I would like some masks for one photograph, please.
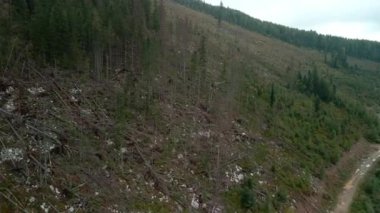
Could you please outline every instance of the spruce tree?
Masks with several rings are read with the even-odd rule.
[[[206,42],[206,36],[204,35],[201,37],[201,41],[199,51],[199,62],[200,72],[199,79],[200,77],[199,83],[200,81],[200,92],[207,94],[207,61]]]
[[[273,83],[271,87],[270,100],[270,105],[272,109],[275,103],[275,94],[274,85]]]
[[[240,198],[241,207],[246,210],[250,210],[250,209],[254,208],[256,202],[255,197],[255,195],[253,191],[253,183],[251,179],[247,179],[249,180],[246,180],[242,187]]]
[[[221,0],[220,4],[219,9],[217,16],[218,26],[220,27],[222,22],[223,10],[223,3]]]

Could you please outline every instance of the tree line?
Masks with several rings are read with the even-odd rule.
[[[91,70],[91,75],[96,78],[105,75],[111,70],[118,68],[133,70],[141,69],[146,51],[158,40],[156,35],[159,31],[162,6],[162,1],[156,0],[27,0],[13,0],[0,5],[1,12],[0,21],[1,26],[0,33],[1,56],[0,65],[6,69],[27,59],[32,59],[43,65],[52,65],[67,68],[85,68],[83,70]]]
[[[380,62],[380,43],[373,41],[353,39],[348,39],[335,36],[318,34],[317,32],[296,29],[253,18],[239,11],[224,7],[222,3],[220,6],[212,6],[200,0],[175,0],[176,2],[193,9],[210,15],[216,18],[219,24],[222,20],[242,27],[251,31],[254,31],[283,41],[294,45],[299,46],[316,49],[321,51],[328,52],[334,55],[340,54],[343,50],[348,56],[367,59]]]

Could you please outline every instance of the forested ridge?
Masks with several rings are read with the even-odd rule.
[[[137,70],[147,55],[142,52],[148,52],[159,43],[158,34],[160,22],[160,5],[159,1],[141,0],[112,0],[108,1],[70,0],[13,0],[9,1],[2,1],[0,21],[1,26],[0,33],[0,40],[1,52],[0,65],[6,69],[13,67],[32,60],[40,65],[57,66],[70,69],[91,70],[91,74],[95,79],[109,75],[110,70],[121,69]]]
[[[344,52],[349,56],[367,59],[375,61],[380,61],[380,43],[373,41],[354,39],[348,39],[335,36],[318,34],[317,32],[296,29],[254,18],[239,11],[221,6],[213,6],[201,0],[174,0],[177,2],[191,8],[208,14],[213,16],[217,19],[225,21],[242,27],[246,29],[260,33],[298,46],[317,49],[317,50],[336,55],[340,52]]]

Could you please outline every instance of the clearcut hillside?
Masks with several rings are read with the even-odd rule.
[[[344,55],[332,55],[315,49],[296,46],[222,21],[169,0],[158,1],[122,0],[93,1],[49,0],[21,1],[1,1],[0,32],[1,79],[0,84],[0,212],[248,212],[317,212],[333,207],[338,192],[354,167],[355,160],[366,153],[369,142],[380,142],[380,127],[376,116],[379,112],[380,63]]]

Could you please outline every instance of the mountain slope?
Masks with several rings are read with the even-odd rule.
[[[205,3],[199,0],[176,0],[176,2],[194,9],[208,14],[217,18],[219,22],[222,20],[242,27],[249,30],[290,43],[291,44],[299,46],[317,49],[326,53],[328,52],[333,55],[342,52],[351,56],[378,61],[380,60],[380,42],[354,39],[348,39],[335,36],[323,35],[313,31],[300,30],[268,22],[253,18],[239,11],[228,8],[224,8],[223,6],[213,6]]]
[[[329,175],[330,168],[341,165],[339,159],[362,137],[375,141],[379,139],[379,125],[371,113],[379,112],[377,94],[373,88],[378,88],[378,63],[349,58],[348,63],[356,69],[333,68],[325,62],[323,54],[315,50],[300,48],[223,22],[220,26],[213,17],[192,10],[168,0],[160,7],[159,24],[154,28],[148,14],[155,12],[142,6],[139,13],[141,29],[116,33],[115,21],[107,22],[102,15],[87,17],[100,21],[105,41],[116,41],[81,53],[86,64],[63,60],[57,67],[45,60],[42,64],[40,55],[31,49],[26,67],[15,58],[11,57],[1,84],[2,97],[1,124],[2,147],[0,172],[1,212],[12,212],[23,209],[40,211],[44,209],[63,211],[104,212],[178,212],[182,211],[243,212],[248,209],[257,212],[317,210],[331,204],[338,184],[323,191],[315,187],[339,172]],[[359,155],[365,152],[366,143],[360,143],[353,146]],[[315,207],[307,206],[308,198],[320,198],[314,203]],[[125,47],[117,46],[121,40],[125,37]],[[151,2],[151,8],[158,8],[159,2]],[[109,8],[100,3],[95,8]],[[81,72],[72,72],[73,66]],[[26,39],[25,44],[35,43]],[[131,0],[131,5],[139,4]],[[133,26],[137,23],[127,22]]]

